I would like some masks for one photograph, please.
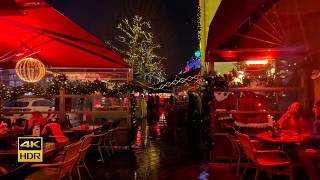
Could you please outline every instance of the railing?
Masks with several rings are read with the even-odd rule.
[[[256,91],[265,92],[271,92],[292,91],[297,91],[301,90],[301,88],[293,87],[238,87],[236,88],[230,88],[226,91],[237,92],[248,92],[252,91],[252,92]]]
[[[219,114],[282,114],[287,111],[245,111],[233,110],[231,111],[214,111],[214,113]]]

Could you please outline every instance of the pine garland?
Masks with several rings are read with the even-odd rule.
[[[9,100],[16,99],[21,96],[27,93],[31,93],[36,96],[42,96],[51,97],[55,95],[58,95],[61,88],[65,89],[66,94],[79,95],[89,95],[94,93],[99,92],[105,97],[120,97],[127,96],[134,91],[139,92],[144,91],[139,87],[134,84],[135,83],[130,82],[127,84],[119,85],[115,85],[112,89],[107,82],[99,81],[101,80],[89,81],[77,81],[75,82],[69,81],[65,75],[58,75],[53,78],[52,81],[48,87],[42,87],[36,84],[28,83],[17,87],[11,88],[3,84],[0,84],[0,98],[4,100]]]

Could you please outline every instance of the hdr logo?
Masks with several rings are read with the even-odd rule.
[[[18,137],[18,162],[43,162],[43,141],[42,137]]]

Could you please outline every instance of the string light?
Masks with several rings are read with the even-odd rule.
[[[133,91],[138,92],[142,92],[143,90],[141,87],[137,86],[132,82],[130,82],[127,84],[117,84],[112,90],[107,83],[99,80],[91,81],[85,81],[71,82],[67,79],[65,75],[58,75],[52,79],[51,84],[47,87],[42,87],[39,85],[27,83],[21,86],[10,88],[3,84],[0,85],[0,98],[7,100],[10,99],[15,99],[18,97],[30,92],[34,95],[39,96],[45,96],[49,97],[51,96],[58,95],[61,88],[64,88],[67,94],[73,94],[80,95],[78,94],[87,95],[94,94],[99,91],[103,96],[108,97],[117,97],[126,96]]]
[[[24,58],[20,60],[16,63],[15,70],[17,75],[21,80],[32,83],[40,81],[45,75],[46,73],[46,68],[42,62],[37,59],[30,57],[26,58]]]
[[[197,23],[198,37],[199,43],[201,40],[201,13],[200,15],[201,12],[200,5],[199,1],[195,1],[198,2],[197,7],[198,7],[197,12]]]
[[[156,38],[152,31],[151,26],[149,22],[145,21],[139,16],[133,16],[132,20],[124,19],[118,24],[117,29],[119,33],[115,37],[118,45],[119,43],[119,48],[113,45],[109,42],[106,43],[113,49],[123,56],[126,62],[132,67],[133,71],[133,79],[144,82],[150,84],[157,84],[165,80],[165,68],[162,61],[166,59],[165,57],[161,57],[157,54],[157,50],[161,48],[160,44],[156,43]]]

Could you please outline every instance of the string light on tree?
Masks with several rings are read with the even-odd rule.
[[[116,45],[113,45],[109,42],[107,42],[110,46],[124,57],[125,61],[129,63],[132,67],[133,71],[133,79],[140,81],[150,84],[157,84],[165,80],[165,69],[162,61],[166,59],[157,55],[157,51],[161,46],[156,41],[155,35],[152,32],[151,26],[149,22],[145,21],[139,16],[134,16],[131,20],[127,19],[123,19],[119,25],[118,23],[117,29],[120,33],[114,37],[117,40]]]
[[[32,83],[40,81],[45,75],[46,73],[46,68],[44,64],[39,60],[31,57],[27,57],[20,60],[16,63],[15,70],[18,77],[23,81]]]
[[[197,8],[198,6],[197,11],[197,31],[199,32],[197,32],[199,43],[201,40],[201,14],[200,16],[201,11],[199,2],[195,2],[197,3]]]

